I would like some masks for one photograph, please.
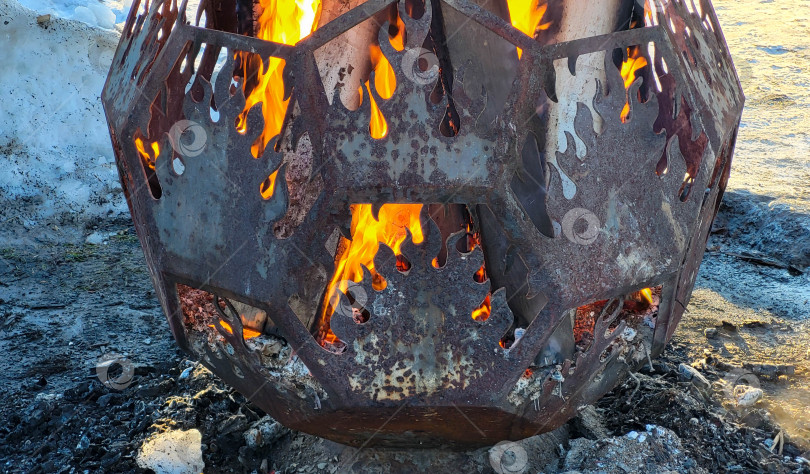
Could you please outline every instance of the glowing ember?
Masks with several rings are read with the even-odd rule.
[[[637,46],[628,47],[628,59],[622,63],[620,72],[624,82],[625,89],[628,90],[635,80],[637,76],[637,72],[648,64],[647,60],[642,54],[641,48]],[[620,116],[623,123],[624,123],[628,120],[630,111],[629,96]]]
[[[379,219],[374,219],[371,204],[357,204],[351,206],[352,217],[351,230],[352,240],[342,238],[336,258],[335,271],[327,289],[322,321],[326,323],[333,313],[339,301],[338,291],[347,292],[349,281],[360,282],[363,276],[363,266],[369,269],[373,279],[372,285],[375,290],[383,290],[387,284],[384,278],[375,271],[374,260],[381,242],[389,246],[397,257],[397,268],[402,271],[406,270],[410,267],[401,257],[401,246],[407,236],[406,230],[411,232],[413,244],[420,244],[424,239],[420,218],[422,204],[384,204],[378,212]],[[335,342],[335,336],[328,330],[322,339],[326,342]]]
[[[243,337],[245,340],[257,337],[261,335],[261,333],[255,330],[248,328],[243,328]],[[218,321],[224,329],[231,334],[233,334],[233,330],[231,326],[225,321]],[[213,324],[208,327],[215,328]]]
[[[491,311],[491,295],[487,293],[487,295],[480,307],[476,308],[472,313],[472,319],[481,322],[486,321],[490,315]]]
[[[252,74],[256,74],[258,84],[253,88],[247,97],[244,111],[236,119],[236,127],[242,134],[246,131],[247,113],[255,104],[261,103],[265,123],[263,131],[252,148],[254,157],[258,157],[272,138],[280,133],[289,101],[284,99],[284,83],[282,77],[285,61],[279,58],[269,57],[266,64],[257,56],[247,53],[236,53],[242,60],[243,70],[242,74],[245,79],[244,88],[250,81]],[[261,15],[258,20],[258,30],[255,37],[268,41],[290,45],[294,45],[315,30],[320,16],[322,4],[320,0],[298,0],[294,2],[278,0],[260,0]],[[266,199],[272,195],[276,173],[267,178],[270,182],[262,185],[262,195]]]
[[[507,0],[507,3],[510,15],[511,22],[514,27],[529,36],[534,37],[538,30],[547,30],[551,25],[550,21],[541,25],[540,23],[547,9],[547,3],[543,0]],[[518,58],[522,57],[522,50],[517,47]]]
[[[482,322],[487,320],[491,313],[491,291],[485,298],[481,305],[472,312],[472,319]],[[471,224],[467,224],[468,236],[467,242],[468,246],[468,250],[471,251],[475,249],[476,245],[481,245],[480,238],[480,234],[476,232],[471,232],[472,228]],[[484,283],[487,279],[485,263],[474,273],[474,280],[478,283]]]
[[[159,146],[157,142],[153,142],[150,146],[151,150],[151,154],[147,151],[143,141],[140,137],[134,138],[134,140],[138,153],[141,157],[144,163],[151,169],[155,169],[155,165],[156,159],[159,154]]]
[[[652,293],[652,289],[650,288],[646,288],[641,290],[640,289],[639,293],[643,299],[649,303],[651,306],[654,302],[653,303]]]

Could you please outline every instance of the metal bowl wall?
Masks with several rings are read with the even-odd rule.
[[[144,12],[135,1],[102,95],[122,182],[158,295],[178,344],[286,426],[348,444],[399,446],[486,445],[554,429],[610,389],[648,351],[658,355],[672,335],[690,296],[708,234],[727,179],[744,99],[716,18],[708,0],[694,13],[682,0],[662,3],[655,25],[566,43],[541,45],[469,0],[438,0],[440,8],[469,17],[471,26],[523,50],[511,88],[491,122],[479,123],[485,97],[460,85],[477,70],[458,67],[453,97],[462,127],[454,137],[443,136],[439,126],[447,110],[447,97],[430,100],[436,82],[413,81],[398,73],[397,88],[391,99],[374,98],[388,121],[388,135],[379,141],[368,136],[369,99],[353,112],[327,97],[313,53],[393,2],[371,0],[322,26],[293,47],[190,24],[172,1],[152,1]],[[349,204],[462,203],[473,212],[483,245],[467,255],[456,252],[450,235],[447,265],[437,269],[430,264],[445,238],[426,213],[422,219],[427,238],[419,246],[408,240],[402,249],[412,266],[408,273],[397,272],[389,249],[381,246],[376,266],[389,285],[379,292],[364,280],[371,317],[364,325],[336,313],[331,328],[348,347],[341,355],[324,350],[309,333],[334,267],[334,232],[345,234],[351,219]],[[176,293],[179,282],[263,309],[309,371],[306,384],[263,366],[260,357],[245,345],[239,318],[228,319],[234,334],[221,332],[225,341],[216,347],[192,345]],[[259,105],[250,110],[244,135],[233,125],[246,100],[227,73],[212,79],[218,55],[226,49],[230,68],[236,50],[284,58],[290,110],[280,152],[271,148],[255,159],[250,148],[264,125]],[[655,327],[631,343],[622,338],[624,323],[615,328],[609,314],[597,321],[597,336],[588,349],[542,371],[526,371],[551,344],[574,337],[562,325],[573,308],[656,284],[663,288]],[[646,101],[639,100],[640,79],[627,92],[612,57],[615,49],[655,45],[654,73],[661,88],[648,85]],[[570,74],[593,74],[576,68],[577,58],[605,51],[603,77],[593,97],[558,96],[556,60],[568,61]],[[408,35],[404,51],[396,51],[381,33],[381,50],[396,71],[407,71],[430,29],[432,8],[429,2],[421,19],[412,19],[399,7]],[[547,108],[553,104],[576,104],[574,128],[565,132],[567,151],[546,150]],[[183,152],[176,131],[198,126],[206,140],[201,148]],[[161,145],[153,168],[145,164],[133,141],[138,136]],[[516,345],[506,350],[498,342],[516,319],[530,323]],[[492,291],[492,314],[486,322],[475,322],[469,314]],[[277,188],[268,200],[259,195],[260,183],[277,170]],[[296,200],[291,184],[304,183],[314,199]],[[485,258],[489,280],[481,285],[471,279]],[[306,180],[289,173],[306,159]],[[630,120],[619,120],[626,102],[630,108]],[[278,222],[292,230],[279,237]],[[172,166],[181,158],[183,173]]]

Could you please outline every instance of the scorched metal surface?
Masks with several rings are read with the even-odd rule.
[[[352,445],[417,446],[492,444],[554,429],[614,386],[627,371],[664,349],[687,305],[709,231],[727,181],[744,98],[710,2],[656,1],[647,5],[642,23],[626,31],[563,42],[541,42],[515,29],[504,17],[469,0],[427,0],[413,19],[405,2],[370,0],[325,23],[293,47],[239,34],[238,1],[209,1],[205,26],[194,26],[173,0],[134,1],[102,96],[122,182],[159,298],[178,344],[286,426]],[[416,245],[409,236],[401,247],[410,269],[398,270],[392,251],[382,244],[374,262],[388,286],[374,290],[368,270],[358,286],[366,296],[367,323],[337,311],[330,327],[347,348],[341,354],[326,350],[314,336],[334,264],[338,237],[352,238],[350,204],[371,203],[376,213],[386,203],[423,203],[424,242]],[[403,50],[392,47],[387,21],[379,27],[378,45],[398,77],[393,97],[382,99],[374,88],[365,88],[359,108],[350,111],[323,82],[323,65],[315,54],[367,20],[399,16],[407,33]],[[237,51],[284,59],[285,96],[289,101],[277,144],[255,158],[250,150],[264,126],[260,103],[249,110],[243,130],[234,125],[245,107]],[[243,338],[243,320],[232,301],[265,311],[273,332],[287,341],[306,370],[295,375],[267,366]],[[510,52],[512,69],[496,82],[445,37],[450,23],[464,17],[467,29]],[[178,295],[178,283],[213,293],[223,300],[209,334],[202,336],[185,322]],[[458,252],[455,241],[467,233],[448,231],[432,208],[466,208],[481,242],[470,252]],[[619,318],[626,294],[653,285],[662,287],[657,316],[644,321]],[[609,299],[596,321],[593,342],[577,348],[571,328],[576,307]],[[631,51],[641,52],[650,64],[626,89],[619,67]],[[379,140],[369,136],[370,93],[387,121],[387,134]],[[591,96],[558,89],[562,77],[595,77]],[[491,317],[477,322],[469,314],[491,293]],[[558,122],[548,110],[569,104],[574,112],[570,125]],[[157,143],[153,163],[143,159],[135,139]],[[269,198],[262,197],[259,186],[275,172],[275,189]],[[193,147],[179,142],[188,130],[204,138]],[[605,56],[597,68],[577,67],[594,54]],[[418,66],[424,52],[435,54],[436,68]],[[485,260],[487,280],[479,284],[472,276]],[[438,268],[431,261],[443,251],[447,262]],[[551,127],[561,138],[548,147]]]

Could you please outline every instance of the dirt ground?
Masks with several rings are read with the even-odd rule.
[[[94,243],[53,243],[28,241],[0,249],[0,354],[0,464],[2,472],[148,472],[135,462],[144,441],[169,430],[200,430],[205,472],[409,472],[429,470],[439,472],[496,472],[492,451],[486,448],[470,452],[357,450],[283,428],[176,347],[154,294],[135,233],[127,222],[112,222],[87,231]],[[664,356],[638,372],[562,429],[517,443],[526,455],[526,472],[657,472],[665,470],[680,472],[810,472],[810,416],[808,304],[807,248],[801,238],[781,238],[790,253],[776,246],[756,248],[766,235],[778,244],[778,231],[805,225],[804,216],[785,214],[778,230],[757,228],[759,207],[743,194],[729,197],[716,226],[689,311]],[[121,390],[101,384],[96,368],[103,357],[131,362],[133,382]],[[733,386],[742,382],[762,388],[764,399],[749,407],[738,406]],[[682,364],[692,367],[704,378],[687,379]]]

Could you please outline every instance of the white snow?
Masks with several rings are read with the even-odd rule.
[[[40,14],[50,14],[57,17],[80,21],[92,26],[108,29],[114,29],[116,24],[124,22],[133,0],[18,0],[23,6]]]
[[[40,14],[49,14],[61,18],[80,21],[88,25],[105,29],[120,29],[125,21],[134,0],[16,0],[23,6]],[[200,0],[189,0],[187,9],[189,18],[193,19]],[[181,4],[181,0],[177,0],[177,4]]]
[[[170,430],[155,435],[143,443],[136,460],[139,467],[146,469],[150,469],[158,474],[194,474],[202,472],[205,466],[202,456],[201,442],[202,436],[200,431],[196,429],[186,431]]]
[[[35,19],[42,12],[25,9],[15,0],[3,0],[0,4],[0,39],[5,65],[0,70],[0,209],[4,234],[14,223],[30,229],[83,223],[94,218],[126,216],[127,210],[120,187],[107,125],[100,99],[101,90],[119,37],[114,31],[90,27],[78,22],[55,18],[41,26]]]
[[[91,227],[103,219],[116,218],[129,219],[129,214],[120,185],[109,134],[100,96],[119,37],[133,0],[0,0],[0,48],[4,61],[0,74],[0,225],[0,235],[5,241],[62,238],[84,239],[92,230],[84,231],[83,227]],[[189,0],[187,10],[189,18],[193,18],[200,0]],[[37,16],[51,14],[51,21],[38,24]]]

